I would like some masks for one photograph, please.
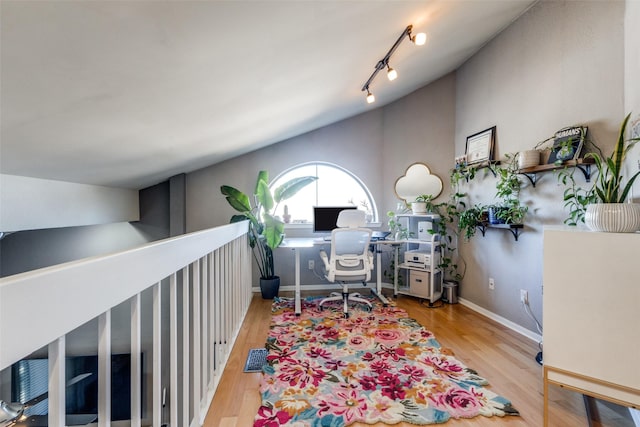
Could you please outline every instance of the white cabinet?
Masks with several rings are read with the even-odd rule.
[[[544,357],[544,421],[548,425],[548,385],[556,385],[590,396],[603,399],[629,407],[640,408],[640,370],[637,365],[640,358],[640,332],[639,321],[640,295],[638,257],[640,253],[640,233],[611,233],[582,231],[578,229],[558,229],[546,228],[544,234],[544,291],[543,295]]]
[[[407,240],[397,241],[395,256],[394,295],[401,294],[410,295],[426,299],[432,304],[442,297],[442,273],[439,267],[440,261],[440,246],[437,235],[428,231],[433,228],[434,222],[439,220],[439,215],[425,215],[397,214],[397,219],[403,227],[408,229],[410,236]],[[398,279],[398,275],[407,276],[401,283]]]

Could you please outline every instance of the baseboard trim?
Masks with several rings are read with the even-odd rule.
[[[542,342],[542,336],[523,327],[478,305],[463,298],[458,298],[459,303],[472,310],[504,326],[537,343]]]

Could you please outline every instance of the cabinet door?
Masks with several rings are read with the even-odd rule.
[[[418,271],[414,270],[409,270],[409,290],[410,294],[418,297],[427,298],[431,298],[430,291],[430,274],[427,272]]]

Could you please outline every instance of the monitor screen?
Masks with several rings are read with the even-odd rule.
[[[314,213],[313,231],[317,233],[330,232],[337,227],[336,223],[340,211],[347,209],[356,209],[358,208],[352,205],[350,206],[336,206],[332,207],[324,206],[317,206],[313,207]]]

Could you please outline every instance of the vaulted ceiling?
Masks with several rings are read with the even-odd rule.
[[[122,1],[2,0],[0,4],[0,122],[0,173],[91,184],[136,188],[155,184],[175,174],[192,171],[390,103],[452,71],[531,6],[533,0],[318,1],[197,1],[175,0]],[[390,83],[381,72],[371,86],[377,101],[369,106],[361,89],[377,64],[409,23],[418,31],[427,33],[427,45],[418,47],[405,40],[393,55],[391,64],[399,73],[398,79]]]

